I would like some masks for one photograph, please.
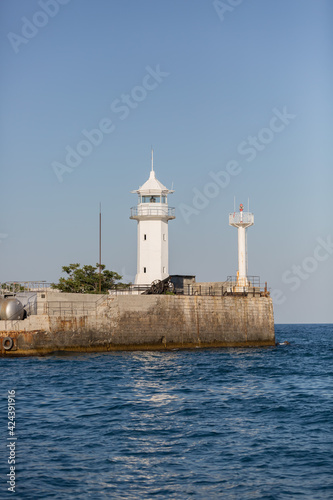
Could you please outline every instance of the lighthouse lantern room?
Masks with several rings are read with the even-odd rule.
[[[149,178],[139,189],[131,192],[138,194],[138,203],[136,207],[132,207],[130,219],[137,220],[137,273],[135,279],[135,284],[140,285],[149,285],[155,280],[163,280],[169,276],[168,269],[168,221],[175,218],[175,209],[168,206],[168,195],[174,192],[166,187],[156,179],[153,161],[153,149],[151,155],[151,169]]]

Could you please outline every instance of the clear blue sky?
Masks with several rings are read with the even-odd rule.
[[[237,230],[228,226],[228,213],[233,210],[234,196],[246,205],[249,197],[256,224],[248,232],[249,275],[260,275],[275,294],[275,322],[333,322],[333,249],[328,240],[333,240],[332,207],[332,44],[333,4],[328,0],[246,0],[238,2],[226,0],[216,7],[213,1],[157,0],[2,0],[0,5],[1,29],[1,171],[0,280],[59,280],[62,266],[70,263],[95,264],[98,259],[98,209],[101,201],[103,214],[103,264],[133,280],[136,272],[136,222],[129,220],[130,207],[136,204],[136,196],[129,192],[148,180],[151,144],[155,152],[155,168],[159,181],[175,190],[168,203],[176,207],[177,219],[170,222],[170,274],[195,274],[198,281],[220,281],[237,271]],[[66,162],[66,152],[80,146],[84,155],[75,169]],[[105,131],[94,136],[95,146],[84,143],[85,135],[102,124]],[[64,164],[68,171],[59,174],[59,164]],[[205,196],[198,205],[198,191]],[[224,181],[216,185],[214,174]],[[233,175],[225,175],[233,164]]]

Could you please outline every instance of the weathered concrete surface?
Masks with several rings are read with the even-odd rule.
[[[38,301],[38,316],[33,316],[21,321],[0,321],[0,342],[1,356],[11,356],[45,354],[57,351],[77,351],[90,352],[114,350],[141,350],[210,347],[262,346],[275,344],[272,298],[267,297],[147,295],[117,296],[47,293]],[[6,351],[3,347],[4,337],[12,337],[14,346]]]

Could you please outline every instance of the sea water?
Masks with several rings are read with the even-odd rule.
[[[184,499],[333,499],[332,387],[333,325],[276,325],[276,342],[290,341],[289,345],[261,348],[234,348],[179,350],[163,352],[120,352],[96,354],[55,355],[43,357],[1,359],[1,401],[0,498],[15,497],[21,499],[150,499],[161,498]],[[8,491],[10,443],[15,443],[15,493]],[[8,391],[15,395],[15,416],[8,421]],[[16,431],[10,437],[8,428]]]

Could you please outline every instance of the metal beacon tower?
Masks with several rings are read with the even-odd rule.
[[[243,211],[243,204],[240,203],[239,212],[234,212],[229,214],[229,225],[238,228],[238,263],[237,280],[236,287],[239,287],[239,289],[244,289],[244,287],[248,287],[250,284],[247,277],[247,248],[246,229],[254,224],[254,217],[253,213]]]
[[[168,221],[175,218],[175,209],[168,206],[167,196],[175,191],[167,188],[156,179],[153,162],[153,149],[151,155],[151,169],[149,178],[139,189],[131,192],[138,194],[138,205],[131,208],[131,214],[130,219],[137,220],[137,272],[134,284],[139,285],[146,285],[151,283],[156,280],[163,280],[169,276],[168,267]]]

